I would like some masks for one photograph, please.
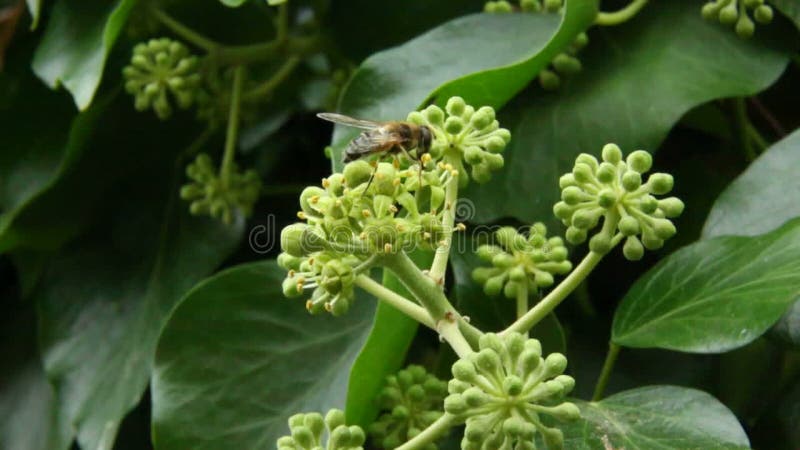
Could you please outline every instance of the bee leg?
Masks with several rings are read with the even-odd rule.
[[[421,159],[416,158],[412,157],[410,153],[401,145],[399,145],[400,150],[404,153],[404,155],[412,161],[416,161],[419,167],[419,171],[418,172],[419,176],[418,185],[418,190],[422,190],[422,175],[423,165]]]
[[[373,170],[369,178],[366,186],[362,194],[367,192],[374,178],[377,171],[377,161],[372,161],[372,165],[375,170]]]

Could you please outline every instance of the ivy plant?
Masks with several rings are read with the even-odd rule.
[[[793,102],[800,94],[800,9],[791,0],[501,0],[374,2],[363,0],[32,0],[0,2],[0,105],[5,151],[0,159],[0,272],[4,318],[0,320],[0,448],[17,450],[232,449],[323,450],[794,449],[800,446],[800,182],[800,120]]]

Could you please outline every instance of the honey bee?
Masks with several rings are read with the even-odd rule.
[[[429,151],[433,138],[432,132],[429,127],[408,122],[400,121],[377,122],[352,118],[344,115],[333,113],[318,113],[317,117],[331,122],[364,130],[361,134],[350,142],[345,150],[343,159],[345,163],[357,160],[373,154],[390,154],[394,155],[401,152],[413,161],[418,161],[422,155]],[[412,157],[408,151],[416,149],[416,157]]]

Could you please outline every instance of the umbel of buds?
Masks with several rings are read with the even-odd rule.
[[[370,435],[374,442],[384,449],[392,449],[399,446],[414,437],[443,415],[442,406],[443,400],[447,394],[447,383],[428,373],[422,366],[412,365],[394,375],[387,377],[386,384],[379,396],[379,401],[382,409],[386,411],[369,428]],[[422,450],[436,450],[437,446],[432,443],[420,448]]]
[[[433,104],[420,112],[413,112],[408,115],[408,120],[419,125],[428,125],[434,133],[434,140],[429,153],[435,161],[444,158],[445,162],[453,165],[457,173],[465,173],[464,163],[471,167],[471,178],[478,183],[485,183],[490,179],[492,171],[499,170],[504,164],[502,153],[512,136],[508,130],[500,127],[493,108],[486,106],[476,109],[468,104],[460,97],[452,97],[448,101],[444,110]],[[468,182],[468,177],[460,176],[458,182],[464,187]]]
[[[559,12],[563,6],[563,0],[519,0],[519,9],[523,12]],[[505,13],[514,11],[514,7],[509,1],[503,0],[498,1],[489,1],[484,6],[484,11],[492,13]]]
[[[277,450],[363,450],[363,445],[365,441],[365,434],[359,426],[345,426],[345,415],[341,410],[331,409],[324,418],[321,414],[315,412],[295,415],[289,418],[290,435],[282,437],[277,440]],[[327,442],[323,443],[322,436],[327,430]]]
[[[239,172],[237,167],[233,164],[227,177],[223,174],[219,174],[211,159],[207,154],[202,153],[197,156],[194,162],[188,165],[186,171],[187,175],[192,181],[183,186],[180,192],[181,197],[185,200],[190,201],[190,212],[194,215],[209,215],[228,224],[232,223],[235,216],[235,211],[239,211],[246,217],[252,213],[252,209],[259,196],[260,186],[260,180],[255,170],[250,170],[243,173]]]
[[[539,434],[550,450],[563,448],[563,434],[559,429],[545,426],[540,419],[543,414],[560,421],[573,420],[580,418],[580,410],[575,404],[564,401],[564,397],[573,389],[575,382],[573,378],[563,374],[568,360],[563,355],[555,352],[543,358],[540,342],[534,339],[527,339],[518,333],[510,333],[502,337],[488,332],[479,339],[479,351],[457,361],[452,367],[453,378],[448,384],[450,395],[445,399],[444,408],[446,412],[466,421],[466,429],[461,445],[462,450],[535,450],[535,436]]]
[[[711,21],[717,21],[726,26],[733,26],[738,36],[742,38],[748,38],[752,37],[755,31],[755,24],[748,12],[751,13],[756,22],[763,24],[767,24],[771,22],[774,14],[772,8],[766,4],[764,0],[715,0],[707,2],[703,7],[701,11],[704,18]]]
[[[494,233],[496,245],[482,245],[476,252],[483,261],[490,263],[493,267],[479,267],[472,272],[473,279],[484,286],[484,292],[488,295],[493,296],[503,292],[506,297],[515,298],[520,287],[526,288],[528,292],[535,292],[539,289],[551,286],[554,282],[554,275],[562,275],[567,273],[573,268],[567,257],[567,250],[560,237],[547,238],[545,225],[540,222],[530,226],[527,237],[512,227],[502,227]]]
[[[191,106],[200,87],[202,79],[198,70],[199,62],[198,58],[190,54],[186,46],[179,42],[166,38],[160,38],[136,45],[129,65],[123,69],[126,91],[135,97],[135,109],[142,111],[152,108],[158,117],[163,120],[169,118],[173,111],[173,101],[183,110]]]
[[[621,150],[614,144],[608,144],[602,150],[602,162],[588,154],[579,154],[572,172],[562,176],[559,183],[562,190],[561,201],[554,206],[554,213],[567,227],[566,240],[576,245],[585,241],[590,231],[603,219],[602,229],[590,239],[589,245],[593,252],[604,254],[611,249],[615,240],[625,238],[623,253],[628,260],[641,260],[645,249],[653,250],[661,247],[665,240],[676,234],[676,228],[669,219],[679,216],[684,208],[683,202],[676,197],[658,199],[654,196],[668,194],[673,189],[673,177],[665,173],[652,173],[644,183],[642,176],[652,167],[652,157],[648,152],[641,150],[633,151],[624,161]]]

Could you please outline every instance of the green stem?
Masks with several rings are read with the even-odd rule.
[[[592,401],[596,402],[602,399],[608,382],[619,353],[621,347],[610,341],[608,352],[593,394]]]
[[[277,56],[284,56],[293,55],[302,57],[319,51],[323,45],[320,37],[316,35],[302,37],[289,37],[283,42],[276,40],[268,42],[248,45],[236,46],[228,46],[218,49],[214,57],[219,64],[244,64],[256,62],[260,62],[271,59]]]
[[[394,449],[397,450],[418,450],[424,448],[429,444],[432,443],[442,436],[451,428],[457,424],[457,419],[453,416],[447,413],[445,413],[438,419],[425,429],[413,438],[402,445]]]
[[[455,221],[455,211],[458,198],[459,181],[459,177],[465,174],[460,174],[451,178],[445,189],[445,208],[442,219],[442,226],[444,230],[444,234],[443,243],[437,249],[429,273],[429,277],[435,281],[438,285],[443,285],[452,243],[452,238]],[[452,161],[450,156],[446,156],[444,163],[456,166],[457,161]]]
[[[435,330],[436,326],[431,317],[426,310],[410,300],[385,287],[368,276],[368,275],[362,274],[355,278],[355,284],[382,301],[390,305],[399,311],[429,328]]]
[[[461,332],[457,321],[448,321],[446,320],[439,323],[437,330],[442,338],[449,344],[460,358],[463,358],[473,353],[473,349]]]
[[[276,26],[277,31],[276,40],[279,42],[285,42],[288,37],[288,30],[289,26],[288,15],[289,12],[288,7],[288,2],[284,2],[278,6],[278,14]]]
[[[595,20],[595,25],[604,26],[613,26],[621,24],[631,19],[646,5],[648,0],[633,0],[624,8],[614,12],[599,12]]]
[[[247,92],[244,96],[244,98],[249,99],[268,96],[281,84],[290,76],[301,60],[298,56],[290,56],[284,63],[270,78],[255,88]]]
[[[755,159],[757,155],[751,143],[748,133],[747,128],[750,122],[747,116],[746,106],[744,98],[736,98],[734,101],[734,110],[739,136],[740,144],[748,161],[751,161]]]
[[[760,154],[770,146],[768,141],[762,136],[752,123],[746,123],[746,131],[749,138],[753,143],[759,147],[759,152],[756,153]]]
[[[518,284],[516,295],[516,309],[517,319],[521,318],[527,313],[528,309],[528,287],[527,280],[522,281],[524,282]],[[527,331],[524,333],[527,338],[528,334]]]
[[[516,332],[523,333],[529,330],[551,312],[583,281],[602,259],[603,255],[591,251],[581,262],[561,283],[524,315],[499,334],[503,335],[512,332]]]
[[[156,7],[151,7],[150,12],[157,20],[177,35],[186,41],[210,53],[214,53],[224,46],[215,41],[208,38],[184,25],[162,10]]]
[[[241,100],[241,96],[244,74],[244,66],[239,66],[235,68],[230,109],[223,160],[220,169],[220,176],[223,187],[228,188],[233,170],[234,158],[236,147],[238,141],[239,119]]]

